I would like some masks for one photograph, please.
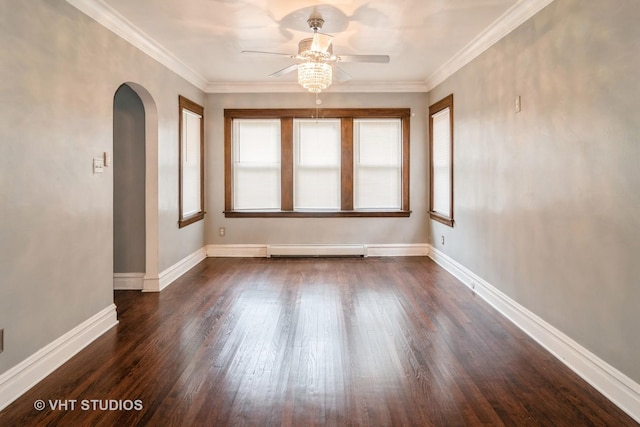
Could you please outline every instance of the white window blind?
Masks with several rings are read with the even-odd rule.
[[[263,210],[280,209],[281,186],[280,181],[281,140],[280,135],[281,124],[279,119],[266,119],[262,120],[250,119],[235,119],[233,123],[233,192],[234,208],[238,210]]]
[[[309,119],[295,119],[294,124],[294,209],[333,210],[339,210],[341,202],[341,174],[341,133],[340,120],[332,119],[313,120]]]
[[[354,124],[354,209],[401,209],[402,197],[402,124],[400,119],[355,119]]]
[[[201,176],[200,172],[201,160],[201,146],[201,124],[202,116],[183,108],[182,113],[182,168],[182,213],[184,217],[202,211],[200,193],[201,195]]]
[[[432,142],[433,146],[432,150],[433,178],[433,203],[432,210],[447,217],[451,216],[451,181],[450,177],[451,173],[451,143],[450,108],[446,108],[432,115]]]

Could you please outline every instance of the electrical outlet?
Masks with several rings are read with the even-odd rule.
[[[441,244],[444,245],[445,243],[445,238],[443,234],[441,237]]]
[[[0,353],[2,353],[4,349],[4,329],[0,329]]]
[[[224,237],[226,233],[226,231],[224,227],[220,227],[219,230],[219,236]]]

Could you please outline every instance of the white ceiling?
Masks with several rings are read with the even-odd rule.
[[[268,75],[293,63],[289,58],[281,56],[241,54],[242,49],[296,54],[298,41],[313,34],[305,21],[313,14],[320,14],[325,21],[322,32],[333,35],[334,53],[339,54],[385,54],[391,57],[390,64],[343,63],[339,66],[353,77],[349,82],[333,84],[327,91],[426,91],[468,62],[553,0],[327,0],[323,2],[314,0],[164,0],[66,0],[73,5],[207,92],[231,92],[304,91],[295,81],[296,73],[271,79]]]

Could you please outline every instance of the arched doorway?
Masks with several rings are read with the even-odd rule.
[[[114,96],[113,134],[114,222],[114,289],[133,289],[147,291],[157,291],[159,287],[158,272],[158,190],[157,167],[158,123],[156,105],[148,91],[138,84],[127,83],[120,86]]]

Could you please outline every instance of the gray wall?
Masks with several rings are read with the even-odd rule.
[[[113,154],[114,232],[114,273],[145,273],[145,110],[141,99],[128,85],[122,85],[118,90],[114,98]]]
[[[204,221],[178,230],[178,94],[204,104],[204,93],[61,0],[34,0],[27,2],[0,0],[0,152],[0,327],[5,329],[5,350],[0,355],[0,374],[111,304],[113,299],[113,168],[106,168],[102,175],[92,174],[92,159],[112,150],[114,93],[123,82],[135,82],[145,87],[155,101],[158,121],[158,164],[159,258],[161,271],[203,246]]]
[[[455,228],[450,228],[431,221],[431,243],[634,380],[640,383],[640,309],[640,191],[640,87],[638,80],[640,65],[640,3],[635,0],[609,2],[557,0],[533,18],[431,92],[432,103],[453,92],[455,100]],[[514,98],[522,96],[522,113],[514,114]],[[440,245],[440,235],[446,235],[445,246]]]
[[[427,135],[425,122],[427,102],[426,94],[351,94],[326,92],[320,95],[323,108],[410,108],[415,117],[411,117],[410,174],[410,200],[412,213],[410,218],[260,218],[225,218],[223,213],[224,207],[224,133],[223,110],[227,108],[316,108],[315,97],[310,93],[280,94],[208,94],[206,109],[207,121],[207,212],[206,242],[210,244],[267,244],[280,243],[321,244],[325,243],[340,244],[356,243],[363,244],[424,244],[427,240],[427,228],[426,203],[428,171],[426,167],[427,149]],[[226,237],[218,236],[218,227],[226,227]]]

